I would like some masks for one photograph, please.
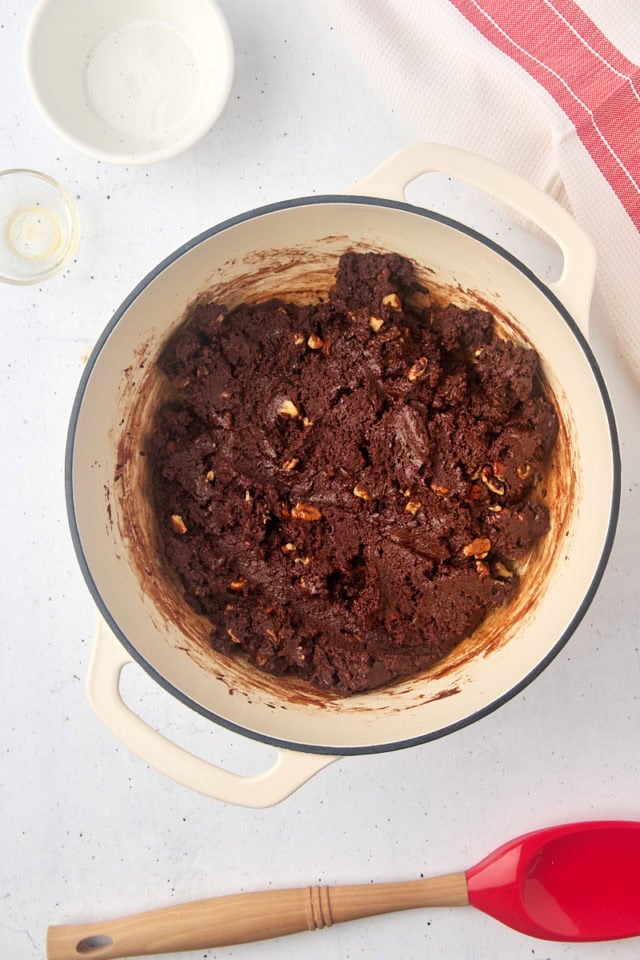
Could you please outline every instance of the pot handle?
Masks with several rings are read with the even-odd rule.
[[[119,682],[122,669],[134,660],[99,616],[85,687],[90,705],[107,728],[129,749],[154,768],[177,782],[210,798],[245,807],[264,808],[281,802],[318,772],[339,757],[308,753],[276,748],[277,760],[271,768],[257,776],[245,777],[226,770],[196,756],[169,740],[149,725],[125,704],[120,694]]]
[[[519,175],[488,159],[458,148],[435,143],[418,143],[397,152],[346,192],[352,194],[371,196],[405,201],[405,187],[418,176],[430,172],[440,172],[469,183],[502,201],[537,225],[557,243],[563,255],[562,275],[555,281],[546,283],[575,320],[584,334],[588,336],[589,311],[594,287],[596,267],[596,253],[592,241],[567,211],[547,194]]]

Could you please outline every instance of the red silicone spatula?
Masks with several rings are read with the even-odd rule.
[[[563,825],[535,831],[508,842],[466,872],[407,882],[329,887],[314,887],[233,895],[166,908],[103,923],[49,927],[47,942],[47,960],[74,960],[85,956],[96,960],[203,949],[276,937],[349,920],[417,907],[471,905],[518,931],[543,939],[567,941],[594,941],[640,936],[640,822],[600,821]]]

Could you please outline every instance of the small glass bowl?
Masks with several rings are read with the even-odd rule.
[[[79,233],[79,222],[75,203],[65,189],[46,174],[27,169],[0,170],[0,281],[20,285],[41,282],[61,270],[68,262],[76,250]]]

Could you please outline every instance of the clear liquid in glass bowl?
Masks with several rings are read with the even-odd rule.
[[[79,232],[79,222],[75,204],[65,189],[45,174],[25,168],[0,171],[0,281],[15,284],[27,284],[41,282],[61,270],[68,262],[76,250]]]

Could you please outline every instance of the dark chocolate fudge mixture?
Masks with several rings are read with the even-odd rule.
[[[275,300],[228,309],[218,304],[199,305],[163,351],[158,365],[175,386],[174,400],[159,409],[148,443],[159,532],[168,560],[182,580],[189,605],[210,619],[212,647],[226,652],[242,650],[262,671],[299,676],[327,690],[349,695],[421,671],[444,656],[517,588],[514,565],[549,528],[548,510],[534,494],[558,427],[554,410],[541,388],[537,353],[497,336],[492,315],[481,310],[431,305],[416,281],[411,263],[397,254],[358,254],[345,252],[327,301],[301,307]]]

